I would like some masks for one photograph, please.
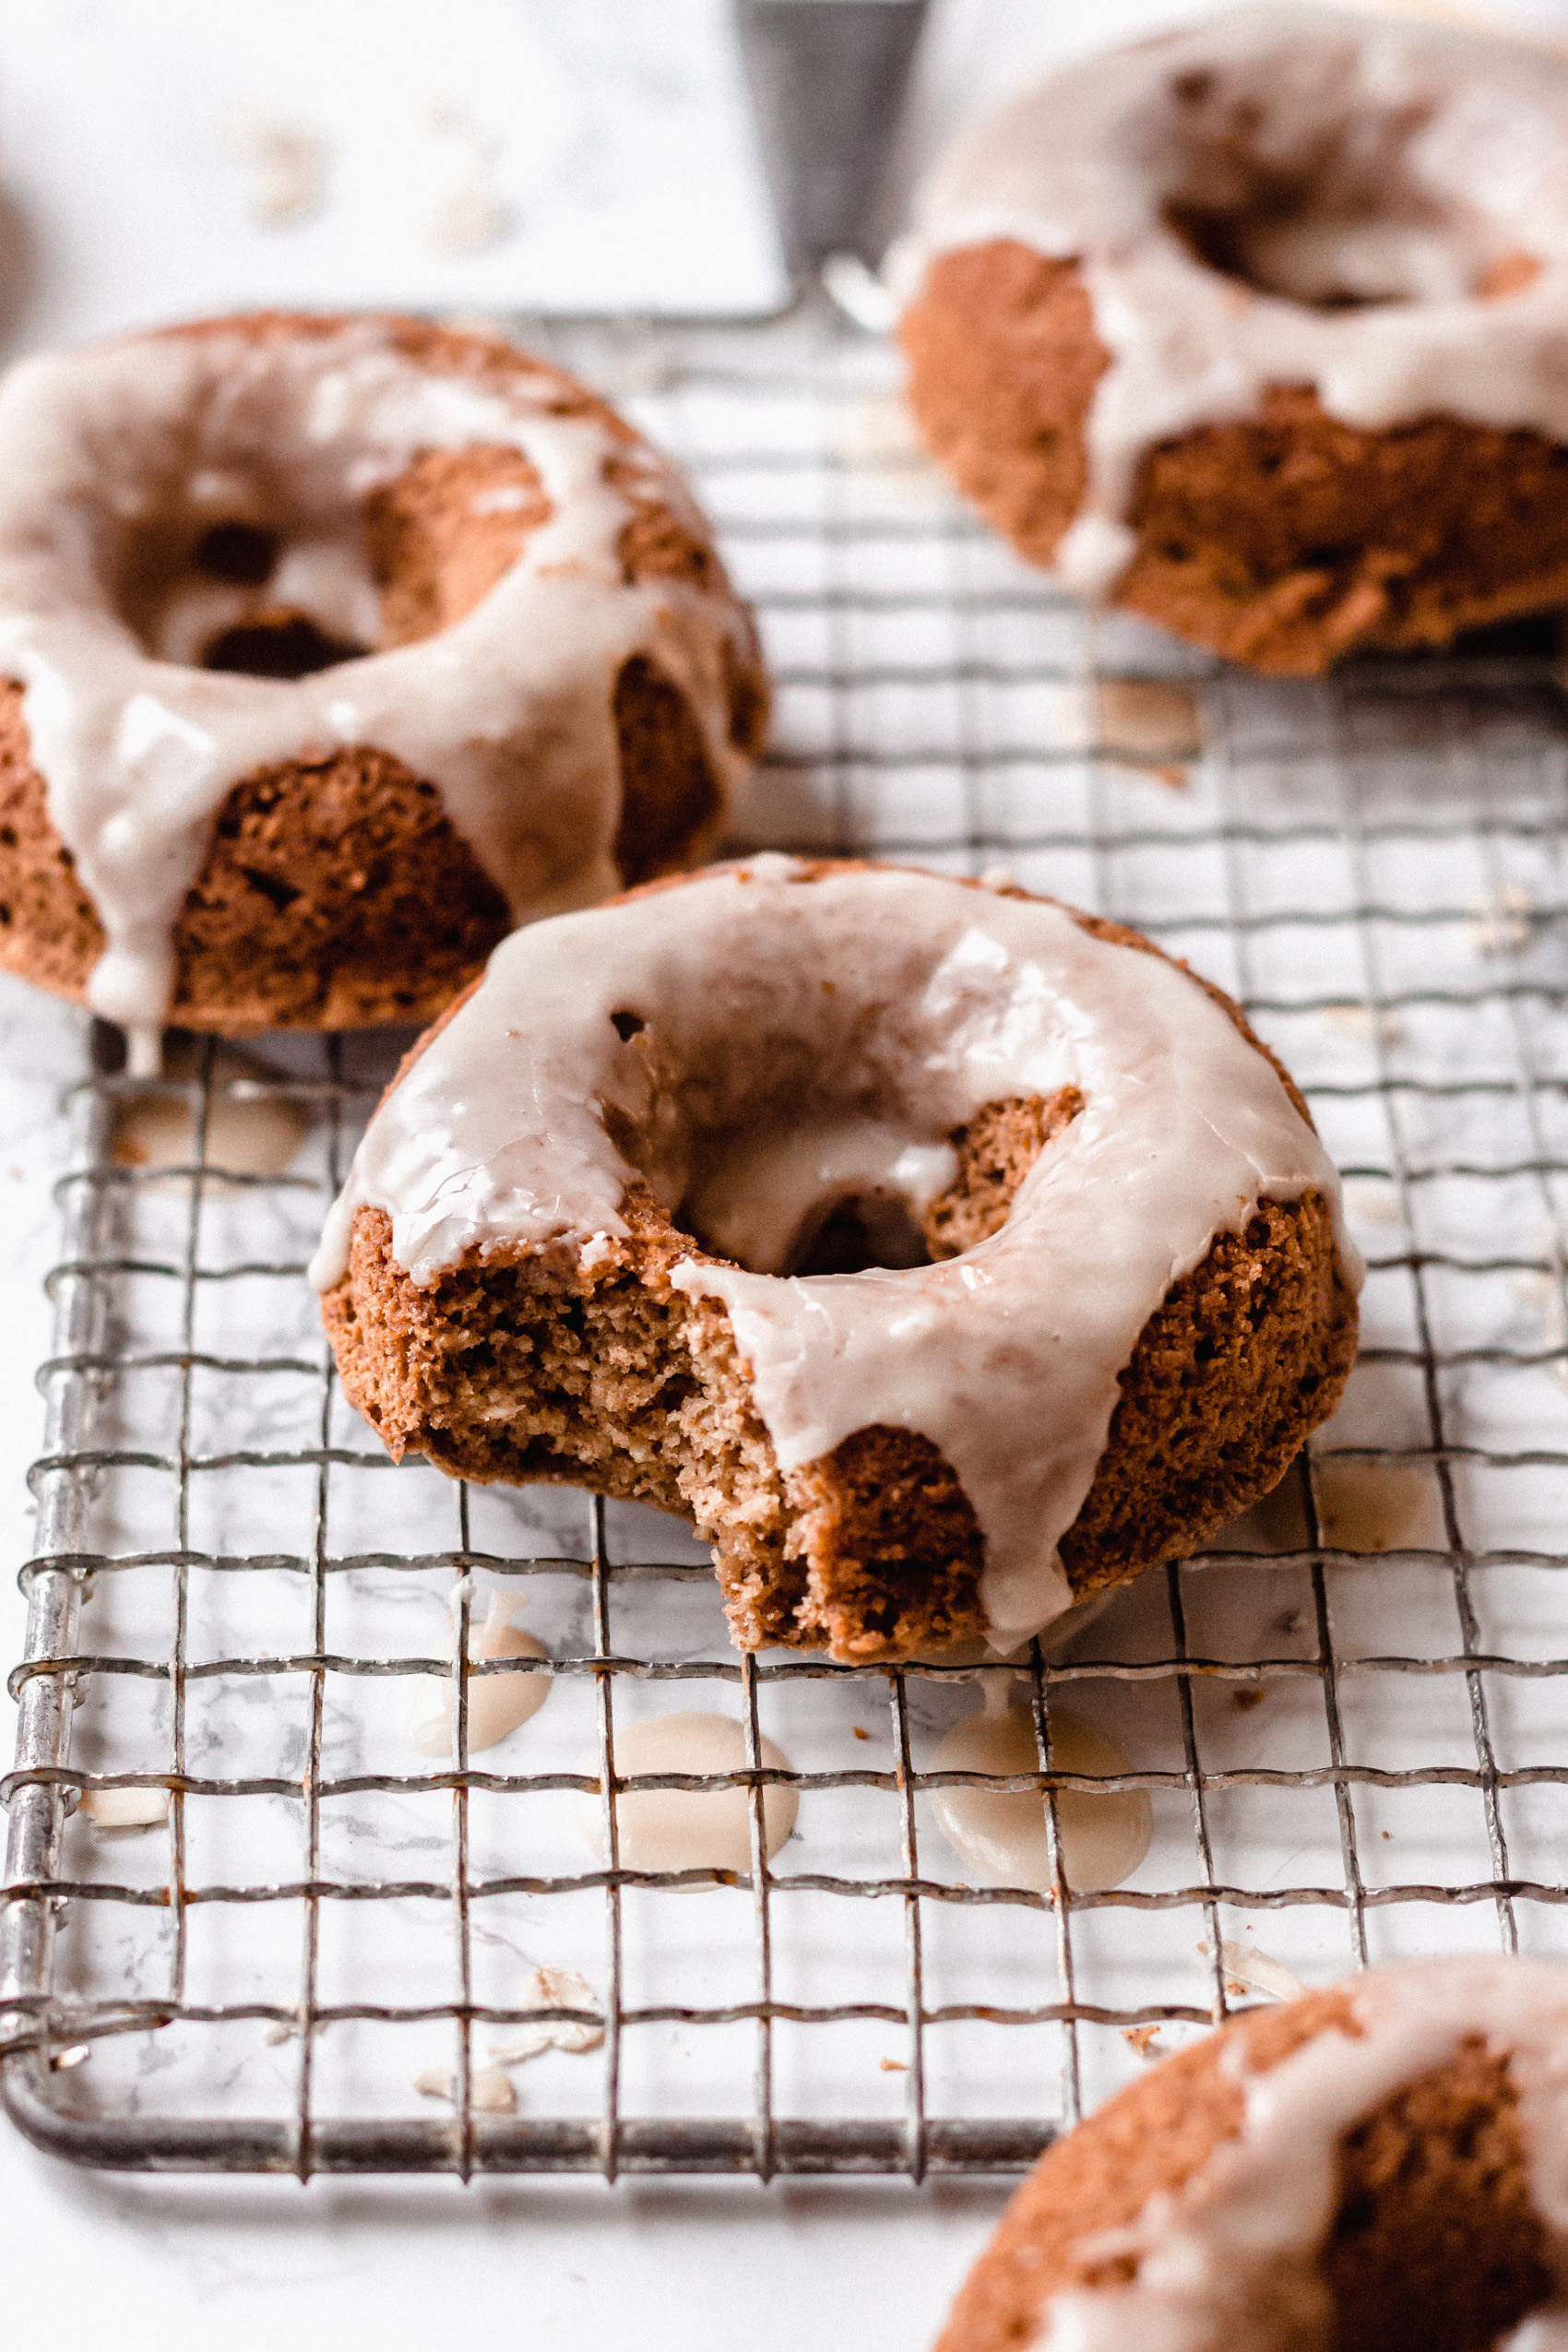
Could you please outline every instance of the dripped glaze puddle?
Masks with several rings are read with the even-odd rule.
[[[278,1080],[263,1064],[224,1047],[213,1055],[206,1137],[206,1183],[217,1189],[227,1177],[269,1179],[285,1175],[303,1145],[310,1123],[306,1107],[274,1091]],[[115,1103],[112,1156],[118,1166],[159,1171],[192,1166],[197,1155],[196,1123],[191,1099],[184,1091],[129,1096]],[[169,1040],[164,1052],[163,1075],[173,1081],[200,1075],[203,1050],[198,1040]],[[152,1174],[144,1189],[184,1192],[189,1179],[172,1174]]]
[[[932,1791],[932,1811],[944,1836],[980,1883],[1028,1888],[1048,1895],[1053,1888],[1044,1793],[1035,1791],[1003,1792],[972,1788],[946,1788]],[[1063,1860],[1069,1886],[1080,1893],[1101,1891],[1123,1883],[1142,1862],[1152,1840],[1152,1808],[1144,1790],[1096,1793],[1062,1789],[1055,1796]],[[969,1771],[1007,1777],[1035,1773],[1040,1768],[1032,1719],[1017,1707],[971,1716],[945,1735],[924,1770]],[[1068,1713],[1051,1709],[1053,1770],[1111,1777],[1130,1771],[1128,1761],[1105,1735]]]
[[[601,2024],[558,2018],[523,2025],[505,2039],[491,2044],[487,2054],[492,2064],[504,2066],[520,2062],[553,2049],[579,2055],[602,2045],[605,2032]],[[519,2006],[526,2008],[573,2008],[596,2011],[600,2005],[591,1987],[578,1972],[564,1967],[543,1966],[534,1972]]]
[[[517,2104],[516,2090],[507,2073],[500,2066],[472,2066],[469,2076],[469,2106],[477,2112],[504,2113],[515,2111]],[[422,2096],[456,2103],[457,2097],[457,2075],[449,2069],[432,2067],[414,2077],[414,2089]]]
[[[1259,1993],[1267,1999],[1283,2002],[1301,1998],[1309,1989],[1290,1969],[1256,1947],[1238,1939],[1221,1939],[1218,1952],[1230,1990]],[[1200,1958],[1211,1958],[1215,1947],[1206,1942],[1194,1947]]]
[[[470,1753],[494,1746],[535,1715],[549,1697],[552,1685],[550,1675],[507,1675],[470,1677],[468,1685],[467,1745]],[[406,1732],[410,1744],[422,1754],[445,1758],[452,1753],[455,1738],[452,1683],[449,1677],[418,1677]],[[510,1621],[517,1604],[514,1597],[496,1594],[481,1624],[469,1621],[469,1657],[473,1663],[501,1658],[549,1659],[551,1653],[535,1636]]]
[[[474,2111],[498,2113],[516,2111],[517,2094],[506,2069],[552,2049],[578,2055],[598,2049],[605,2040],[602,2024],[564,2020],[543,2020],[525,2026],[505,2040],[492,2043],[482,2062],[475,2056],[470,2061],[469,2103]],[[524,2008],[578,2008],[597,2011],[599,2003],[591,1987],[576,1970],[546,1966],[533,1972],[519,2005]],[[455,2071],[438,2066],[425,2069],[414,2078],[414,2088],[422,2096],[457,2103],[457,2079]]]
[[[81,1812],[95,1829],[101,1831],[137,1832],[165,1825],[170,1814],[170,1793],[162,1788],[89,1789],[81,1800]]]
[[[751,1800],[748,1788],[739,1785],[717,1790],[621,1790],[615,1800],[620,1868],[640,1871],[671,1872],[707,1869],[745,1873],[751,1870]],[[732,1718],[704,1712],[682,1712],[655,1716],[615,1732],[614,1766],[618,1778],[658,1774],[704,1775],[744,1771],[748,1764],[744,1728]],[[769,1860],[790,1835],[798,1812],[798,1792],[790,1787],[772,1785],[762,1792],[764,1848]],[[607,1863],[600,1797],[581,1791],[575,1800],[579,1830],[601,1867]],[[760,1740],[760,1764],[766,1768],[788,1772],[790,1763],[773,1741]]]
[[[1313,1475],[1324,1546],[1332,1550],[1374,1553],[1397,1549],[1446,1549],[1437,1489],[1430,1471],[1410,1465],[1348,1462],[1321,1459],[1314,1463]]]
[[[1346,1214],[1354,1220],[1396,1226],[1402,1222],[1402,1212],[1395,1187],[1380,1180],[1348,1180],[1342,1188]]]
[[[1193,687],[1179,681],[1108,676],[1097,681],[1093,742],[1100,756],[1151,770],[1160,780],[1179,789],[1188,783],[1187,764],[1202,755],[1201,711]]]

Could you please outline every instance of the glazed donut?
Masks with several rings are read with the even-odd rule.
[[[1251,6],[1064,70],[964,136],[936,171],[896,262],[910,401],[930,449],[1002,533],[1081,595],[1111,600],[1201,645],[1268,671],[1316,672],[1354,649],[1441,647],[1458,632],[1568,600],[1568,63],[1479,32],[1309,8]]]
[[[1252,2011],[1155,2068],[1045,2153],[961,2291],[935,2352],[1561,2352],[1568,2333],[1568,1968],[1535,1961],[1450,1957],[1382,1968],[1276,2009]]]
[[[422,1042],[367,1129],[312,1268],[347,1394],[388,1445],[475,1479],[560,1479],[686,1515],[712,1545],[736,1641],[826,1645],[842,1658],[891,1658],[980,1633],[1009,1651],[1081,1598],[1190,1546],[1270,1487],[1340,1393],[1354,1351],[1359,1262],[1339,1226],[1337,1181],[1294,1088],[1228,1001],[1132,932],[1021,893],[917,872],[768,855],[536,926],[504,944],[477,991]]]
[[[399,319],[260,315],[209,322],[22,362],[0,384],[0,962],[136,1030],[348,1025],[432,1018],[515,922],[585,903],[701,854],[764,725],[767,697],[754,636],[682,480],[624,421],[573,379],[495,339]]]

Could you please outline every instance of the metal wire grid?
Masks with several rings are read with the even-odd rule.
[[[1226,675],[1122,623],[1088,623],[970,524],[898,445],[883,359],[865,346],[711,339],[572,350],[684,456],[763,621],[783,700],[778,742],[750,821],[755,839],[1014,873],[1146,929],[1218,975],[1293,1062],[1372,1223],[1363,1409],[1292,1474],[1294,1497],[1206,1555],[1144,1580],[1063,1657],[1034,1651],[1028,1679],[1040,1771],[987,1786],[1045,1791],[1053,1894],[964,1883],[929,1822],[929,1790],[973,1776],[921,1768],[930,1731],[971,1705],[977,1669],[936,1662],[871,1673],[801,1656],[735,1658],[695,1550],[588,1500],[531,1526],[420,1466],[396,1479],[345,1409],[300,1300],[309,1236],[387,1061],[350,1039],[238,1078],[215,1047],[161,1089],[99,1068],[75,1091],[44,1455],[24,1659],[3,1933],[9,2111],[36,2140],[86,2162],[160,2168],[930,2172],[1014,2168],[1138,2060],[1141,2029],[1180,2038],[1259,1988],[1253,1916],[1309,1981],[1406,1948],[1561,1946],[1561,1619],[1551,1526],[1568,1487],[1568,1306],[1560,1190],[1568,1174],[1568,970],[1560,951],[1563,728],[1549,662],[1518,659],[1370,670],[1334,686],[1277,689]],[[646,1920],[693,1878],[622,1868],[612,1790],[625,1710],[699,1681],[741,1705],[745,1771],[650,1785],[748,1790],[751,1871],[704,1901],[679,1970],[645,1998]],[[366,1581],[454,1584],[458,1673],[452,1765],[417,1774],[363,1742],[337,1768],[341,1700],[446,1670],[434,1645],[339,1638],[337,1598]],[[519,1906],[535,1924],[585,1902],[600,1911],[594,2006],[540,2011],[499,1995],[481,1965],[487,1922]],[[479,1675],[536,1673],[591,1702],[592,1750],[562,1770],[529,1769],[533,1725],[493,1769],[469,1757],[469,1695]],[[546,2017],[605,2027],[591,2094],[478,2106],[476,2031]],[[1184,793],[1106,752],[1104,682],[1131,679],[1201,698],[1206,759]],[[1157,1854],[1131,1883],[1094,1895],[1068,1884],[1057,1796],[1106,1788],[1150,1792]],[[549,1662],[467,1663],[475,1576],[588,1597]],[[810,1809],[890,1807],[896,1861],[857,1870],[818,1834],[801,1870],[765,1855],[763,1790],[786,1780]],[[447,1809],[442,1874],[346,1867],[336,1809],[383,1798]],[[206,1872],[192,1824],[249,1800],[298,1824],[300,1867]],[[204,1921],[293,1922],[293,1983],[247,1998],[243,1968],[213,1990],[196,1948]],[[750,2044],[744,2094],[693,2114],[636,2056],[660,2028],[696,2047]],[[451,2098],[434,2115],[375,2072],[336,2063],[346,2038],[387,2028],[451,2052]],[[250,1175],[221,1156],[224,1106],[272,1099],[310,1115],[303,1163]],[[521,1800],[597,1799],[605,1867],[528,1870]],[[764,1721],[811,1698],[826,1755],[874,1703],[882,1755],[779,1772],[763,1763]],[[859,1933],[876,1915],[902,1921],[896,1983],[833,1943],[837,1981],[799,1996],[821,1903]],[[1052,1709],[1095,1698],[1135,1762],[1109,1780],[1053,1771]],[[167,1788],[168,1829],[130,1847],[81,1833],[75,1791]],[[445,1918],[446,1981],[383,1998],[374,1967],[420,1907]],[[208,1496],[270,1526],[267,1480],[305,1481],[305,1539],[265,1550],[213,1540]],[[125,1107],[158,1096],[189,1104],[190,1150],[137,1167],[115,1156]],[[85,1758],[71,1716],[134,1689],[160,1698],[155,1760],[110,1727]],[[1428,1517],[1359,1532],[1343,1488],[1356,1477],[1414,1483]],[[800,2096],[823,2077],[779,2052],[848,2025],[848,2103]],[[94,1630],[158,1579],[170,1602],[162,1644]],[[279,1723],[270,1753],[233,1712],[215,1744],[205,1695],[233,1686]],[[388,1921],[345,1988],[327,1948],[347,1913]],[[273,1649],[259,1603],[279,1583],[305,1597],[303,1639]],[[192,1631],[215,1577],[244,1635],[201,1655]],[[158,1482],[172,1531],[150,1544],[128,1491]],[[127,1921],[156,1924],[159,1987],[143,1990]],[[514,1808],[501,1869],[487,1862],[491,1799]],[[285,1443],[254,1387],[303,1399]],[[728,1997],[689,1997],[728,1936]],[[255,1253],[234,1204],[296,1246]],[[129,1940],[72,1944],[95,1918]],[[152,1443],[135,1397],[160,1382]],[[206,1393],[228,1384],[220,1443]],[[167,2052],[206,2050],[184,2079]],[[255,2099],[259,2050],[278,2079]]]

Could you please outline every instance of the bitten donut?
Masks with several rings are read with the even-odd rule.
[[[0,963],[136,1030],[352,1025],[431,1018],[516,922],[591,901],[702,854],[766,720],[766,693],[753,631],[681,478],[624,422],[574,380],[496,339],[399,319],[264,315],[223,319],[22,362],[0,384]]]
[[[1426,22],[1267,6],[1241,9],[1063,70],[960,138],[933,176],[896,268],[912,408],[932,452],[1003,534],[1086,597],[1109,599],[1194,641],[1268,671],[1316,672],[1355,649],[1442,647],[1459,631],[1568,601],[1568,63],[1503,40]]]
[[[1439,1959],[1382,1968],[1275,2010],[1252,2012],[1154,2069],[1049,2151],[1018,2192],[957,2299],[938,2352],[1562,2352],[1568,2323],[1568,1969],[1538,1961]]]
[[[417,1049],[368,1128],[313,1267],[347,1394],[391,1449],[478,1479],[560,1479],[686,1515],[712,1545],[736,1642],[826,1645],[842,1658],[890,1658],[982,1632],[1009,1650],[1084,1596],[1186,1549],[1271,1486],[1340,1391],[1355,1348],[1358,1259],[1340,1229],[1338,1183],[1294,1088],[1228,1001],[1132,932],[1026,895],[916,872],[766,855],[536,926],[504,944],[477,991]]]

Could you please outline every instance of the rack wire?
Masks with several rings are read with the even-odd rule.
[[[707,1557],[672,1522],[565,1492],[454,1487],[423,1463],[393,1469],[339,1395],[303,1262],[399,1039],[269,1040],[252,1052],[187,1039],[160,1082],[118,1073],[106,1033],[74,1094],[38,1504],[0,1936],[6,2106],[33,2139],[81,2162],[159,2169],[796,2172],[1011,2170],[1143,2062],[1245,2001],[1420,1949],[1563,1951],[1568,1760],[1561,1722],[1568,1448],[1568,992],[1562,852],[1567,717],[1548,648],[1361,667],[1327,684],[1247,680],[1119,618],[1086,616],[964,514],[912,449],[881,347],[801,318],[753,333],[579,330],[556,345],[683,457],[762,624],[780,697],[775,743],[741,824],[746,844],[855,852],[1016,878],[1140,927],[1232,990],[1305,1086],[1371,1257],[1362,1356],[1343,1409],[1278,1492],[1199,1557],[1142,1578],[1063,1650],[1034,1649],[1025,1677],[1039,1771],[992,1786],[1044,1792],[1052,1892],[973,1884],[932,1819],[934,1743],[1009,1667],[934,1659],[886,1669],[730,1650]],[[697,1699],[741,1722],[751,1871],[662,1874],[621,1865],[614,1744],[629,1722]],[[1070,1885],[1061,1792],[1146,1791],[1155,1837],[1129,1881],[1098,1893]],[[547,1676],[552,1700],[499,1750],[469,1753],[470,1693],[490,1674]],[[517,1594],[551,1657],[468,1664],[469,1626],[493,1593]],[[411,1678],[445,1675],[459,1657],[453,1754],[417,1757],[404,1727]],[[1063,1707],[1109,1732],[1127,1768],[1100,1779],[1051,1769]],[[599,2031],[506,2073],[486,2038],[542,2022]],[[167,1820],[115,1833],[99,1800],[125,1789],[167,1794]],[[797,1837],[768,1859],[762,1796],[782,1780],[799,1794]],[[538,1967],[574,1970],[540,2008]]]

